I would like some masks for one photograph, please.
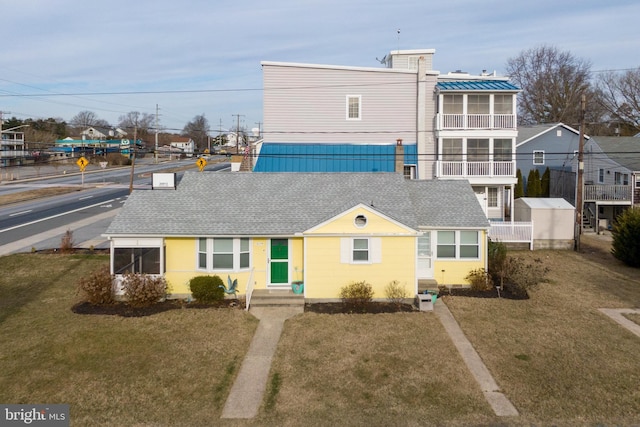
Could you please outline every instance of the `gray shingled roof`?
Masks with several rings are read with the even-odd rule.
[[[610,159],[629,169],[631,171],[640,171],[640,138],[636,137],[603,137],[599,136],[592,138],[595,142]]]
[[[258,236],[291,235],[305,231],[359,204],[363,204],[409,227],[487,228],[489,224],[469,183],[465,181],[410,181],[395,173],[240,173],[186,172],[176,190],[137,190],[132,193],[105,233],[109,236],[190,236],[235,235]]]

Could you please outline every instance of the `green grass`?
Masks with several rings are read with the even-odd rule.
[[[74,287],[78,278],[109,261],[104,255],[86,256],[29,254],[0,257],[0,368],[0,403],[69,403],[73,425],[179,425],[280,426],[495,425],[640,425],[640,339],[598,311],[598,308],[628,308],[640,306],[640,272],[606,261],[600,262],[570,251],[538,251],[519,255],[541,259],[550,269],[548,280],[533,291],[530,300],[482,299],[448,296],[443,298],[503,391],[520,413],[519,417],[497,418],[434,313],[418,313],[331,315],[306,313],[287,320],[273,361],[263,405],[255,420],[220,420],[221,412],[258,322],[244,311],[230,309],[174,310],[140,318],[73,314],[70,307],[79,300]]]

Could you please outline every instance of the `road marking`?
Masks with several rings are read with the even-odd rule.
[[[95,197],[91,195],[87,196],[81,197],[77,200],[83,200]]]
[[[22,224],[7,228],[7,229],[0,230],[0,234],[1,233],[9,231],[23,227],[35,224],[41,222],[59,217],[73,213],[78,212],[101,205],[104,203],[112,202],[116,199],[112,199],[105,202],[102,202],[73,210],[65,212],[48,217]]]
[[[10,217],[17,216],[25,214],[32,212],[32,210],[26,210],[28,211],[24,211],[15,213],[9,215]]]

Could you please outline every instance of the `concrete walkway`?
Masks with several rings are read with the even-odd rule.
[[[250,310],[260,321],[247,353],[223,409],[221,418],[238,419],[250,419],[256,416],[262,403],[274,354],[283,329],[285,320],[303,312],[303,307],[257,307]],[[466,337],[446,305],[440,300],[434,307],[434,311],[456,347],[466,365],[480,386],[485,398],[497,416],[519,416],[518,411],[500,390],[496,382],[476,351]]]
[[[640,325],[630,320],[623,316],[623,314],[640,314],[640,309],[610,309],[602,308],[598,310],[608,316],[613,320],[633,333],[639,337],[640,337]]]
[[[486,399],[497,416],[519,416],[518,411],[502,392],[480,357],[466,337],[446,305],[441,301],[434,305],[434,310],[444,328],[450,336],[454,344],[471,373],[479,384]]]
[[[257,317],[260,321],[237,377],[232,387],[222,412],[222,418],[250,419],[256,416],[261,405],[266,387],[273,357],[282,332],[285,320],[303,312],[304,307],[257,307],[249,309],[251,313]]]

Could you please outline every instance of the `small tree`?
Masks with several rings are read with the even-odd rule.
[[[69,229],[67,229],[67,230],[64,234],[61,239],[60,248],[61,253],[69,253],[73,252],[74,241],[73,240],[73,232]]]
[[[527,189],[526,193],[527,197],[539,197],[541,192],[540,180],[539,173],[536,169],[532,169],[529,173],[527,180]]]
[[[488,247],[488,269],[495,286],[498,286],[503,289],[505,274],[505,266],[507,255],[507,246],[501,242],[496,242],[489,240]]]
[[[407,296],[407,291],[405,286],[400,285],[399,281],[394,280],[386,285],[385,290],[385,295],[388,300],[396,305],[400,305]]]
[[[613,228],[613,234],[612,251],[613,256],[631,267],[640,267],[640,208],[631,208],[626,210],[618,216]]]
[[[108,266],[103,267],[94,271],[86,277],[81,277],[78,283],[78,289],[88,302],[95,305],[105,304],[109,304],[114,301],[113,294],[113,282],[114,276],[110,275],[110,270]]]

